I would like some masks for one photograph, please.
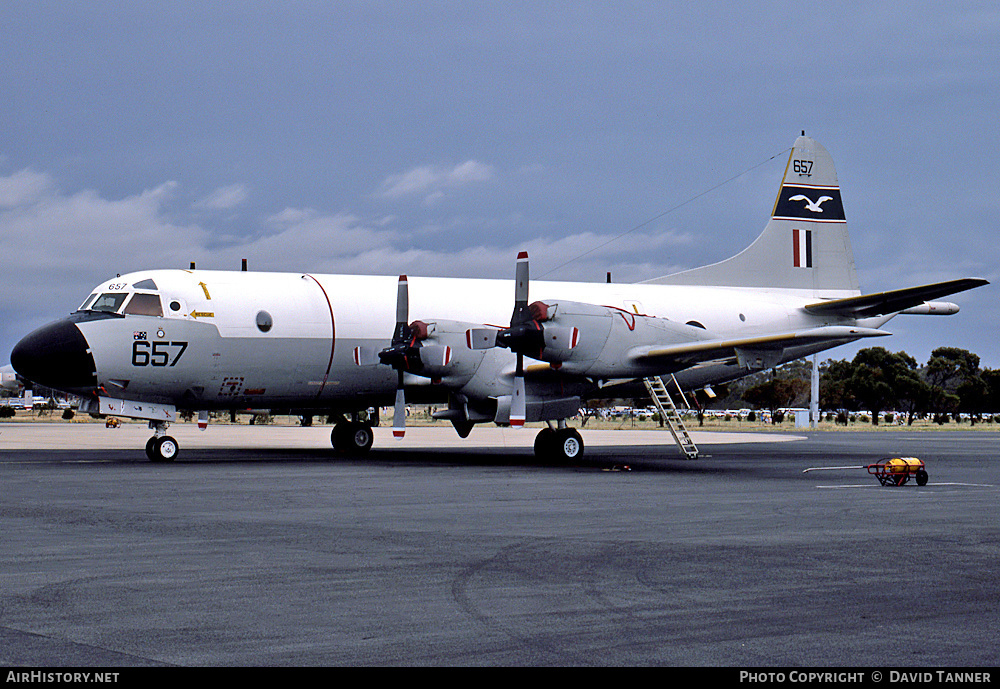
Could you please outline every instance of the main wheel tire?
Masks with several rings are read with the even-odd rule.
[[[165,462],[172,462],[177,455],[179,448],[176,440],[170,436],[160,436],[152,439],[152,444],[148,444],[150,457],[151,461],[160,463]]]
[[[556,431],[553,444],[556,457],[561,461],[573,461],[583,457],[584,445],[582,438],[575,428],[565,428]]]
[[[556,432],[548,426],[540,430],[535,439],[534,444],[534,453],[537,458],[542,459],[550,459],[555,450],[555,440]]]
[[[373,444],[374,434],[371,426],[363,423],[351,424],[350,445],[350,451],[354,454],[365,454],[370,450]]]
[[[353,455],[358,455],[367,453],[373,445],[374,434],[371,426],[364,423],[342,422],[335,425],[331,433],[331,441],[336,452]]]

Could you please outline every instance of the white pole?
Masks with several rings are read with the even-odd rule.
[[[811,427],[816,430],[819,418],[819,380],[818,357],[818,353],[813,355],[811,383],[811,394],[810,411]]]

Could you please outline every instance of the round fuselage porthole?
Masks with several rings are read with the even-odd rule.
[[[256,327],[262,332],[268,332],[272,327],[273,323],[271,315],[267,311],[261,310],[256,314]]]

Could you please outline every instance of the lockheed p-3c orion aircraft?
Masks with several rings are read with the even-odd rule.
[[[480,422],[518,427],[528,422],[547,422],[537,435],[536,452],[570,460],[583,452],[582,436],[566,423],[589,397],[613,397],[607,386],[670,375],[684,390],[695,390],[857,340],[888,335],[883,326],[898,314],[953,314],[959,307],[936,299],[988,283],[973,277],[863,296],[859,288],[837,176],[831,157],[821,145],[804,135],[795,140],[770,220],[761,235],[742,253],[721,262],[637,284],[529,281],[528,255],[520,254],[511,280],[191,270],[147,270],[116,277],[99,285],[75,313],[33,331],[15,346],[10,362],[23,378],[82,397],[81,411],[147,420],[153,432],[145,450],[152,461],[173,460],[179,445],[166,431],[180,410],[196,411],[204,422],[210,410],[257,408],[343,415],[331,433],[334,447],[361,454],[372,446],[373,430],[361,411],[394,403],[393,435],[404,436],[406,400],[445,404],[436,416],[449,420],[463,438]]]

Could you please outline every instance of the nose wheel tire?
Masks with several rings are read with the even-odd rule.
[[[154,436],[147,441],[146,446],[146,453],[150,461],[160,463],[173,461],[177,455],[179,448],[176,440],[170,436]]]

